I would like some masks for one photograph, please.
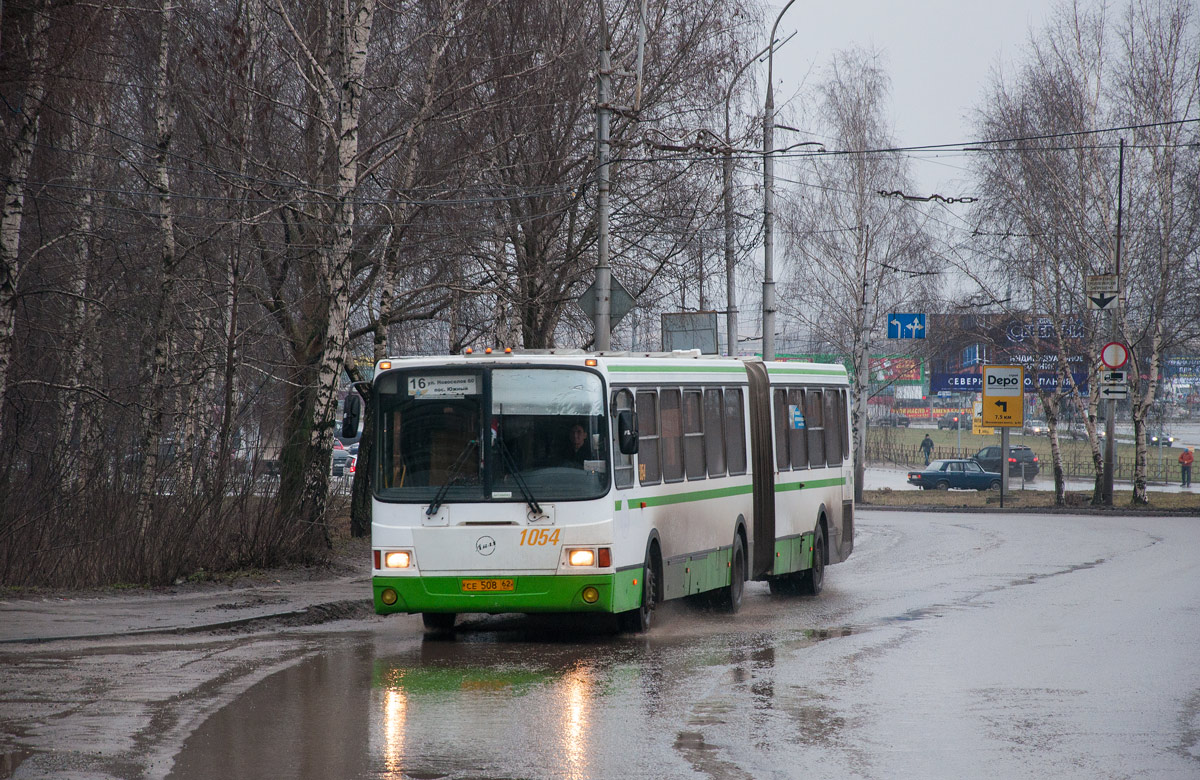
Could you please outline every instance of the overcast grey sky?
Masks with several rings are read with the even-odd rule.
[[[969,0],[837,0],[832,2],[797,0],[782,18],[778,36],[782,38],[795,31],[796,35],[775,53],[776,103],[794,96],[805,80],[812,84],[837,50],[855,45],[879,51],[892,80],[892,114],[895,139],[901,147],[973,141],[968,115],[980,100],[992,69],[1003,64],[1008,68],[1020,56],[1032,26],[1035,30],[1043,27],[1051,0],[1006,0],[1002,2]],[[911,173],[922,188],[948,196],[967,195],[955,181],[965,175],[962,155],[943,154],[934,159],[914,160]],[[773,0],[768,5],[765,35],[785,2]]]

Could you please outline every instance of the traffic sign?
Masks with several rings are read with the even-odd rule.
[[[1088,308],[1095,310],[1107,310],[1111,308],[1115,308],[1119,299],[1119,278],[1116,274],[1088,275],[1085,280],[1085,295],[1088,301]]]
[[[1101,385],[1099,392],[1099,398],[1102,400],[1126,400],[1128,397],[1128,385]]]
[[[1119,342],[1110,342],[1104,346],[1101,352],[1101,361],[1108,369],[1118,369],[1125,365],[1128,359],[1128,348],[1123,344]]]
[[[610,303],[610,326],[615,327],[634,305],[634,298],[615,276],[611,278]],[[595,318],[598,293],[596,289],[596,284],[594,281],[578,299],[577,303],[591,320]]]
[[[1107,370],[1100,372],[1101,383],[1105,385],[1125,385],[1127,382],[1128,372],[1124,370]]]
[[[1024,395],[1024,370],[1022,366],[1004,366],[984,365],[983,370],[982,418],[983,426],[1008,427],[1023,427]]]
[[[983,401],[975,401],[973,414],[974,420],[971,432],[976,435],[985,436],[995,435],[995,428],[983,426],[982,417]]]
[[[888,315],[888,339],[924,339],[926,330],[926,315],[922,313],[893,313]]]

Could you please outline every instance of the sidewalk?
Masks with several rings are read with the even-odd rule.
[[[361,572],[328,574],[306,572],[278,574],[282,579],[246,578],[230,585],[208,583],[132,591],[101,590],[78,593],[59,591],[51,595],[8,595],[0,600],[0,645],[172,633],[177,634],[233,628],[264,620],[281,621],[288,625],[304,625],[372,614],[370,574],[365,557]]]

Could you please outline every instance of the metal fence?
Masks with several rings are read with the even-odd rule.
[[[904,468],[923,468],[925,461],[919,446],[883,441],[867,441],[867,463],[873,465],[892,465]],[[1178,482],[1180,477],[1179,467],[1176,461],[1178,450],[1170,450],[1160,463],[1156,453],[1147,454],[1147,483]],[[1065,478],[1094,479],[1095,473],[1091,459],[1064,459],[1063,466]],[[1114,479],[1129,481],[1133,478],[1135,463],[1133,458],[1118,458],[1115,462]],[[956,458],[969,458],[974,451],[952,447],[935,447],[931,459]],[[1039,463],[1040,467],[1039,478],[1052,478],[1052,464],[1047,460]]]

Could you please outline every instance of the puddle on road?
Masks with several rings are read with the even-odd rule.
[[[762,710],[774,694],[766,680],[752,680],[742,694],[697,715],[698,724],[687,728],[688,711],[696,702],[689,691],[711,666],[744,667],[747,676],[774,666],[777,648],[810,645],[854,632],[849,628],[788,631],[786,640],[776,636],[637,637],[547,632],[545,622],[505,617],[466,627],[453,637],[427,635],[416,642],[406,639],[402,646],[379,636],[309,659],[262,680],[204,722],[186,741],[168,777],[172,780],[336,778],[340,780],[422,778],[578,778],[644,775],[647,760],[682,769],[707,751],[689,738],[675,739],[676,725],[686,732],[742,722],[750,711]]]
[[[0,752],[0,779],[11,778],[21,764],[35,752],[23,749],[14,749]]]

